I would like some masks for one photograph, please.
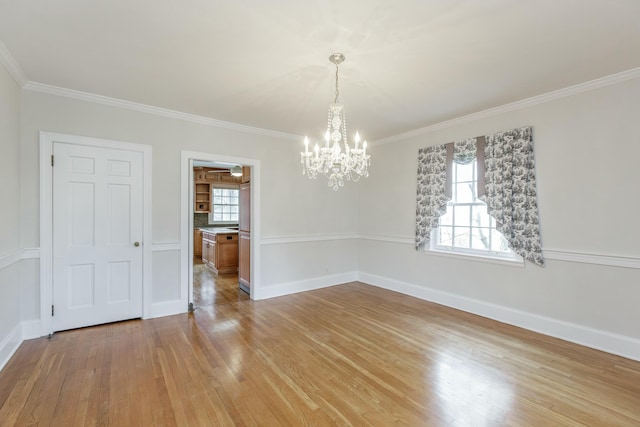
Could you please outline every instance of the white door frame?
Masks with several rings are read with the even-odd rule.
[[[40,162],[39,166],[40,184],[40,289],[40,336],[51,335],[53,326],[51,312],[53,300],[53,180],[51,161],[54,142],[141,152],[143,156],[143,207],[142,268],[143,280],[142,317],[147,319],[150,315],[151,299],[151,275],[152,249],[151,208],[152,146],[96,138],[47,132],[40,131]]]
[[[261,299],[260,250],[259,238],[260,234],[260,160],[230,156],[228,155],[189,151],[182,150],[181,155],[181,235],[180,243],[181,247],[181,306],[186,309],[193,300],[193,258],[194,254],[193,231],[194,210],[193,191],[194,179],[192,171],[194,160],[203,161],[233,163],[251,167],[251,225],[250,264],[251,277],[250,296],[253,300]]]

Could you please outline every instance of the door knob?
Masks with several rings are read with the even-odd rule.
[[[136,242],[138,241],[134,242],[134,246],[136,247],[139,247],[140,246],[140,242]]]

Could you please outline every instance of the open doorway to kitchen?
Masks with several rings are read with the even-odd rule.
[[[194,202],[193,235],[193,257],[192,298],[193,308],[221,305],[248,300],[250,290],[239,281],[241,273],[248,268],[241,269],[239,265],[248,266],[248,252],[240,253],[240,243],[239,236],[241,211],[243,216],[249,216],[250,198],[240,197],[241,190],[250,184],[251,167],[227,162],[193,160],[193,192]],[[249,231],[246,221],[242,225],[242,231]]]
[[[241,302],[256,297],[259,250],[254,237],[259,226],[258,191],[259,161],[204,153],[183,152],[182,179],[183,206],[182,211],[182,257],[185,304],[189,309]]]

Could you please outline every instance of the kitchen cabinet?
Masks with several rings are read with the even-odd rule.
[[[202,255],[202,243],[203,245],[202,236],[202,231],[198,229],[194,230],[194,257],[201,257]]]
[[[240,185],[239,198],[239,255],[238,276],[240,289],[250,294],[251,272],[251,259],[250,255],[251,251],[251,185],[249,181]]]
[[[224,234],[217,234],[216,239],[216,247],[214,271],[220,274],[236,273],[238,269],[238,233],[228,234]]]
[[[205,182],[212,183],[220,182],[229,183],[238,183],[238,184],[242,182],[243,176],[236,177],[231,175],[229,170],[217,168],[199,167],[193,167],[194,178],[194,182],[197,183]]]
[[[250,231],[250,204],[251,190],[250,192],[251,184],[249,183],[244,183],[240,185],[239,192],[239,230],[244,231]]]
[[[214,263],[215,257],[215,234],[210,233],[202,230],[202,261],[207,267],[212,268]]]
[[[239,285],[245,292],[250,293],[251,274],[250,271],[250,233],[246,231],[240,231],[238,235],[239,241],[239,260],[238,269]]]
[[[251,174],[251,167],[249,166],[243,166],[242,169],[242,173],[241,182],[244,183],[250,182]]]
[[[196,213],[211,213],[211,183],[205,182],[196,182],[194,185],[194,204],[195,202],[194,211]]]
[[[236,273],[238,269],[238,233],[234,231],[202,231],[202,262],[215,273],[222,274]]]
[[[193,168],[194,176],[194,182],[199,182],[206,181],[206,177],[207,173],[204,167],[195,167]]]

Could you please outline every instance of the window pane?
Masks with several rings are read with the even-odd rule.
[[[495,229],[492,232],[492,245],[491,250],[501,252],[510,252],[507,242],[503,235]]]
[[[212,222],[238,222],[238,216],[239,190],[234,189],[214,188],[212,191],[213,196],[212,205]]]
[[[452,225],[453,223],[453,209],[451,206],[447,206],[447,208],[446,213],[441,216],[440,219],[440,224],[443,225]]]
[[[490,228],[473,228],[472,230],[471,249],[487,250],[491,249],[490,248]]]
[[[487,214],[487,210],[486,205],[482,204],[483,205],[474,205],[472,208],[472,225],[475,227],[491,227],[491,217]]]
[[[454,217],[456,226],[470,226],[470,218],[471,206],[454,206]]]
[[[465,165],[457,164],[457,173],[455,181],[459,182],[466,181],[473,181],[473,171],[475,162],[470,163]]]
[[[456,203],[473,203],[474,199],[474,195],[472,189],[474,184],[470,182],[465,183],[457,184],[456,189],[456,198],[457,196]]]
[[[445,226],[441,226],[438,230],[439,230],[439,244],[445,246],[452,246],[453,238],[452,227]]]
[[[458,248],[470,248],[470,229],[467,227],[454,227],[454,246]]]

